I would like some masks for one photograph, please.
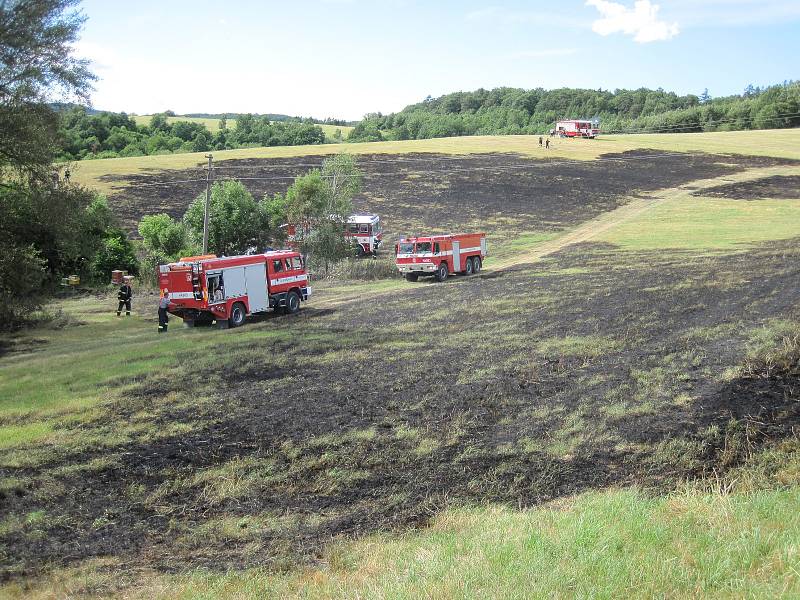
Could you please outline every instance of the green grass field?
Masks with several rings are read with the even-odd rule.
[[[332,430],[275,442],[278,454],[243,453],[193,470],[168,468],[156,487],[144,480],[123,488],[133,507],[144,507],[164,521],[178,551],[198,558],[170,571],[149,568],[149,550],[88,558],[0,584],[0,596],[12,598],[94,597],[157,598],[325,598],[800,597],[800,441],[796,434],[760,447],[749,420],[709,425],[696,435],[652,443],[622,436],[616,422],[639,418],[657,427],[691,422],[701,389],[725,385],[754,364],[778,365],[800,330],[795,312],[766,313],[768,303],[782,290],[752,291],[735,259],[763,260],[763,280],[797,263],[791,240],[800,236],[800,198],[747,201],[704,196],[704,188],[776,175],[800,175],[798,166],[755,168],[650,194],[573,229],[557,233],[529,232],[487,266],[487,280],[457,279],[439,287],[396,280],[320,282],[302,320],[269,319],[234,330],[184,329],[173,322],[168,336],[158,336],[150,298],[138,295],[133,318],[114,317],[114,300],[100,295],[61,300],[49,309],[62,311],[50,323],[14,335],[8,355],[0,355],[0,470],[0,495],[24,491],[36,499],[28,512],[0,514],[0,564],[16,555],[14,543],[36,544],[55,531],[83,532],[82,516],[57,513],[72,482],[111,472],[142,444],[153,459],[168,440],[213,438],[221,453],[227,438],[204,428],[254,404],[257,393],[267,399],[264,410],[286,406],[285,427],[308,411],[319,422],[328,416],[310,406],[293,413],[284,394],[293,386],[344,402],[352,393],[346,382],[366,370],[387,413],[363,424],[364,405]],[[588,449],[627,457],[609,468],[642,462],[656,481],[671,470],[704,460],[719,437],[717,471],[663,489],[630,482],[563,495],[527,508],[501,501],[470,502],[433,495],[410,500],[399,493],[389,503],[418,502],[432,519],[422,528],[385,527],[367,535],[325,537],[319,559],[295,562],[278,546],[276,563],[258,544],[348,516],[338,504],[316,512],[256,510],[263,498],[284,493],[344,499],[363,482],[403,464],[419,476],[437,460],[454,455],[438,474],[467,473],[483,458],[494,467],[464,481],[497,499],[520,481],[503,479],[509,468],[522,475],[542,471],[545,478],[577,468]],[[551,155],[590,161],[601,153],[647,148],[800,158],[800,131],[612,137],[558,142]],[[518,152],[534,157],[543,155],[531,137],[488,137],[299,148],[250,149],[216,153],[214,157],[294,156],[304,152]],[[176,155],[81,162],[75,176],[90,185],[102,174],[187,166],[199,157]],[[429,362],[454,347],[467,349],[452,381],[430,383],[411,361]],[[715,322],[689,322],[697,313],[710,313],[728,288],[753,297]],[[225,569],[207,567],[216,555],[233,550],[269,566]],[[662,279],[620,292],[627,321],[614,330],[616,293],[636,276],[647,282],[651,271]],[[559,383],[521,407],[504,404],[520,387]],[[614,378],[593,404],[557,404],[558,389],[577,389],[588,398]],[[516,440],[512,434],[522,419],[551,424],[544,435]],[[451,391],[467,389],[465,412],[436,412]],[[109,510],[90,519],[92,531],[107,533],[124,515]],[[210,515],[182,517],[195,490]],[[511,368],[520,378],[489,393],[490,385]],[[663,326],[671,336],[637,354]],[[492,440],[472,441],[490,422],[496,427]],[[782,259],[754,254],[777,242]],[[470,315],[467,328],[449,318],[455,309]],[[529,290],[518,297],[497,297],[504,287]],[[733,360],[719,357],[730,346],[741,349]],[[322,377],[340,370],[344,379]]]

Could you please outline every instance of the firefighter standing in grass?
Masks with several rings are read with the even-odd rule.
[[[539,136],[539,147],[542,147],[543,145],[543,137],[541,136]]]
[[[158,315],[158,319],[159,323],[158,328],[159,333],[163,333],[167,332],[168,322],[169,320],[167,311],[169,304],[169,293],[166,289],[159,302]]]
[[[116,314],[119,318],[124,305],[126,312],[126,316],[130,316],[131,312],[132,288],[126,281],[121,286],[118,292],[118,306]]]

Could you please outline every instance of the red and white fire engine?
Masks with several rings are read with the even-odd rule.
[[[401,238],[396,246],[396,266],[408,281],[416,281],[420,275],[433,275],[439,281],[443,281],[452,273],[461,273],[467,275],[479,272],[487,255],[487,245],[485,233],[472,233],[470,234],[458,234],[436,235]]]
[[[599,124],[588,120],[561,120],[556,123],[555,134],[561,137],[575,137],[594,138],[600,133]]]
[[[282,310],[290,314],[299,311],[301,301],[306,301],[312,293],[308,283],[308,276],[301,256],[297,251],[282,250],[253,255],[222,257],[211,255],[182,258],[177,262],[159,266],[159,285],[162,295],[169,293],[169,312],[183,319],[187,325],[192,326],[196,323],[216,321],[221,328],[235,327],[244,323],[247,315],[274,310]]]
[[[355,242],[357,255],[362,256],[376,254],[382,243],[382,227],[379,216],[375,214],[356,214],[349,216],[347,222],[346,237]]]
[[[356,247],[357,256],[375,255],[382,244],[383,232],[380,217],[375,214],[356,214],[348,217],[344,233],[346,239],[353,241]],[[298,234],[302,233],[305,237],[311,233],[311,225],[300,226],[290,223],[282,226],[286,228],[286,243],[289,248],[298,249],[301,238]]]

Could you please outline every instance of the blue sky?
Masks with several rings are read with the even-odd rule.
[[[213,2],[173,0],[139,0],[135,3],[84,0],[80,8],[88,19],[76,52],[91,59],[100,78],[92,99],[95,108],[144,114],[171,109],[177,112],[267,112],[358,119],[368,112],[394,112],[429,95],[501,86],[524,87],[657,88],[698,95],[706,86],[714,97],[741,92],[747,84],[764,85],[800,77],[800,0],[565,0],[560,2],[377,0],[322,0]]]

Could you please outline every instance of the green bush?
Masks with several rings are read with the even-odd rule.
[[[43,287],[47,277],[45,260],[33,245],[25,246],[16,246],[3,244],[0,248],[0,329],[12,328],[28,320],[32,312],[40,308],[44,297]]]

